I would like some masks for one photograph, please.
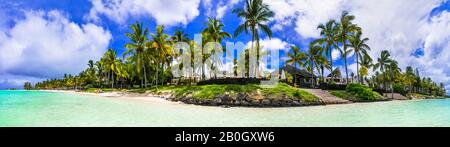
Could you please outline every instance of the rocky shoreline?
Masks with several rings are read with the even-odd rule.
[[[240,93],[234,96],[226,94],[217,96],[213,99],[197,99],[190,97],[176,98],[173,94],[167,93],[162,94],[151,94],[151,96],[164,98],[164,99],[175,102],[182,102],[186,104],[189,104],[205,106],[210,106],[233,107],[289,107],[308,106],[312,106],[325,105],[327,104],[321,101],[313,102],[306,102],[301,100],[284,97],[284,98],[262,98],[256,99],[251,97],[253,96],[246,94],[242,94]]]

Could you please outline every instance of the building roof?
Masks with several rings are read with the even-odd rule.
[[[317,76],[314,76],[316,75],[310,73],[304,69],[299,69],[294,67],[290,65],[286,65],[281,69],[288,73],[292,75],[295,75],[300,76],[304,78],[317,78]]]

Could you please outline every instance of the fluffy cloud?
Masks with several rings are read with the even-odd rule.
[[[206,10],[206,15],[212,17],[217,17],[218,19],[222,19],[225,14],[226,13],[230,11],[235,5],[242,1],[243,0],[214,0],[215,6],[212,2],[212,0],[203,0],[202,3]]]
[[[364,36],[370,38],[369,44],[373,50],[370,53],[372,57],[376,59],[383,50],[389,50],[394,58],[399,61],[402,69],[409,65],[419,68],[424,76],[429,76],[438,82],[444,82],[449,88],[450,82],[450,54],[444,51],[450,50],[450,19],[449,12],[445,11],[431,14],[432,10],[441,5],[446,5],[445,0],[418,0],[414,1],[406,0],[367,0],[363,1],[357,0],[336,0],[332,1],[314,0],[277,0],[279,1],[265,0],[276,14],[274,21],[277,29],[289,27],[289,21],[294,21],[294,30],[301,36],[307,38],[315,38],[319,37],[319,32],[316,28],[318,24],[323,23],[331,19],[338,19],[342,11],[346,10],[356,17],[355,21],[364,31]],[[418,48],[424,51],[424,56],[415,56],[413,55]]]
[[[200,0],[90,0],[93,6],[87,16],[88,19],[98,21],[100,20],[100,16],[103,15],[117,23],[122,24],[127,22],[130,17],[151,16],[155,19],[157,24],[168,25],[173,25],[181,23],[185,25],[199,15],[199,9]]]
[[[261,50],[262,52],[270,50],[277,50],[288,51],[292,45],[278,38],[274,38],[270,39],[266,38],[267,39],[261,39],[259,43],[260,43]],[[252,42],[248,42],[247,45],[248,48],[251,48]],[[256,40],[254,44],[256,47]]]
[[[91,59],[96,60],[102,55],[107,48],[112,37],[109,31],[105,30],[101,27],[91,24],[86,24],[80,25],[73,22],[69,21],[65,15],[58,11],[50,11],[48,12],[38,11],[25,12],[25,18],[16,20],[13,26],[5,31],[0,31],[0,73],[1,77],[0,82],[5,80],[12,81],[20,81],[27,77],[35,77],[32,79],[55,77],[59,77],[65,73],[76,74],[86,67],[87,61]],[[16,75],[13,77],[6,75]]]

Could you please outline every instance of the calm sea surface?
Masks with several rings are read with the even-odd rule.
[[[70,94],[33,91],[0,91],[0,126],[166,126],[195,127],[218,126],[230,126],[268,127],[297,126],[445,126],[450,127],[450,99],[440,100],[425,100],[403,101],[325,106],[285,108],[229,108],[211,107],[187,105],[108,98]]]

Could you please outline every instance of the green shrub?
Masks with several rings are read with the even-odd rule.
[[[375,92],[370,88],[366,87],[365,85],[359,84],[348,84],[346,90],[348,92],[355,95],[356,97],[364,100],[373,101],[377,99],[378,95],[379,94]]]

